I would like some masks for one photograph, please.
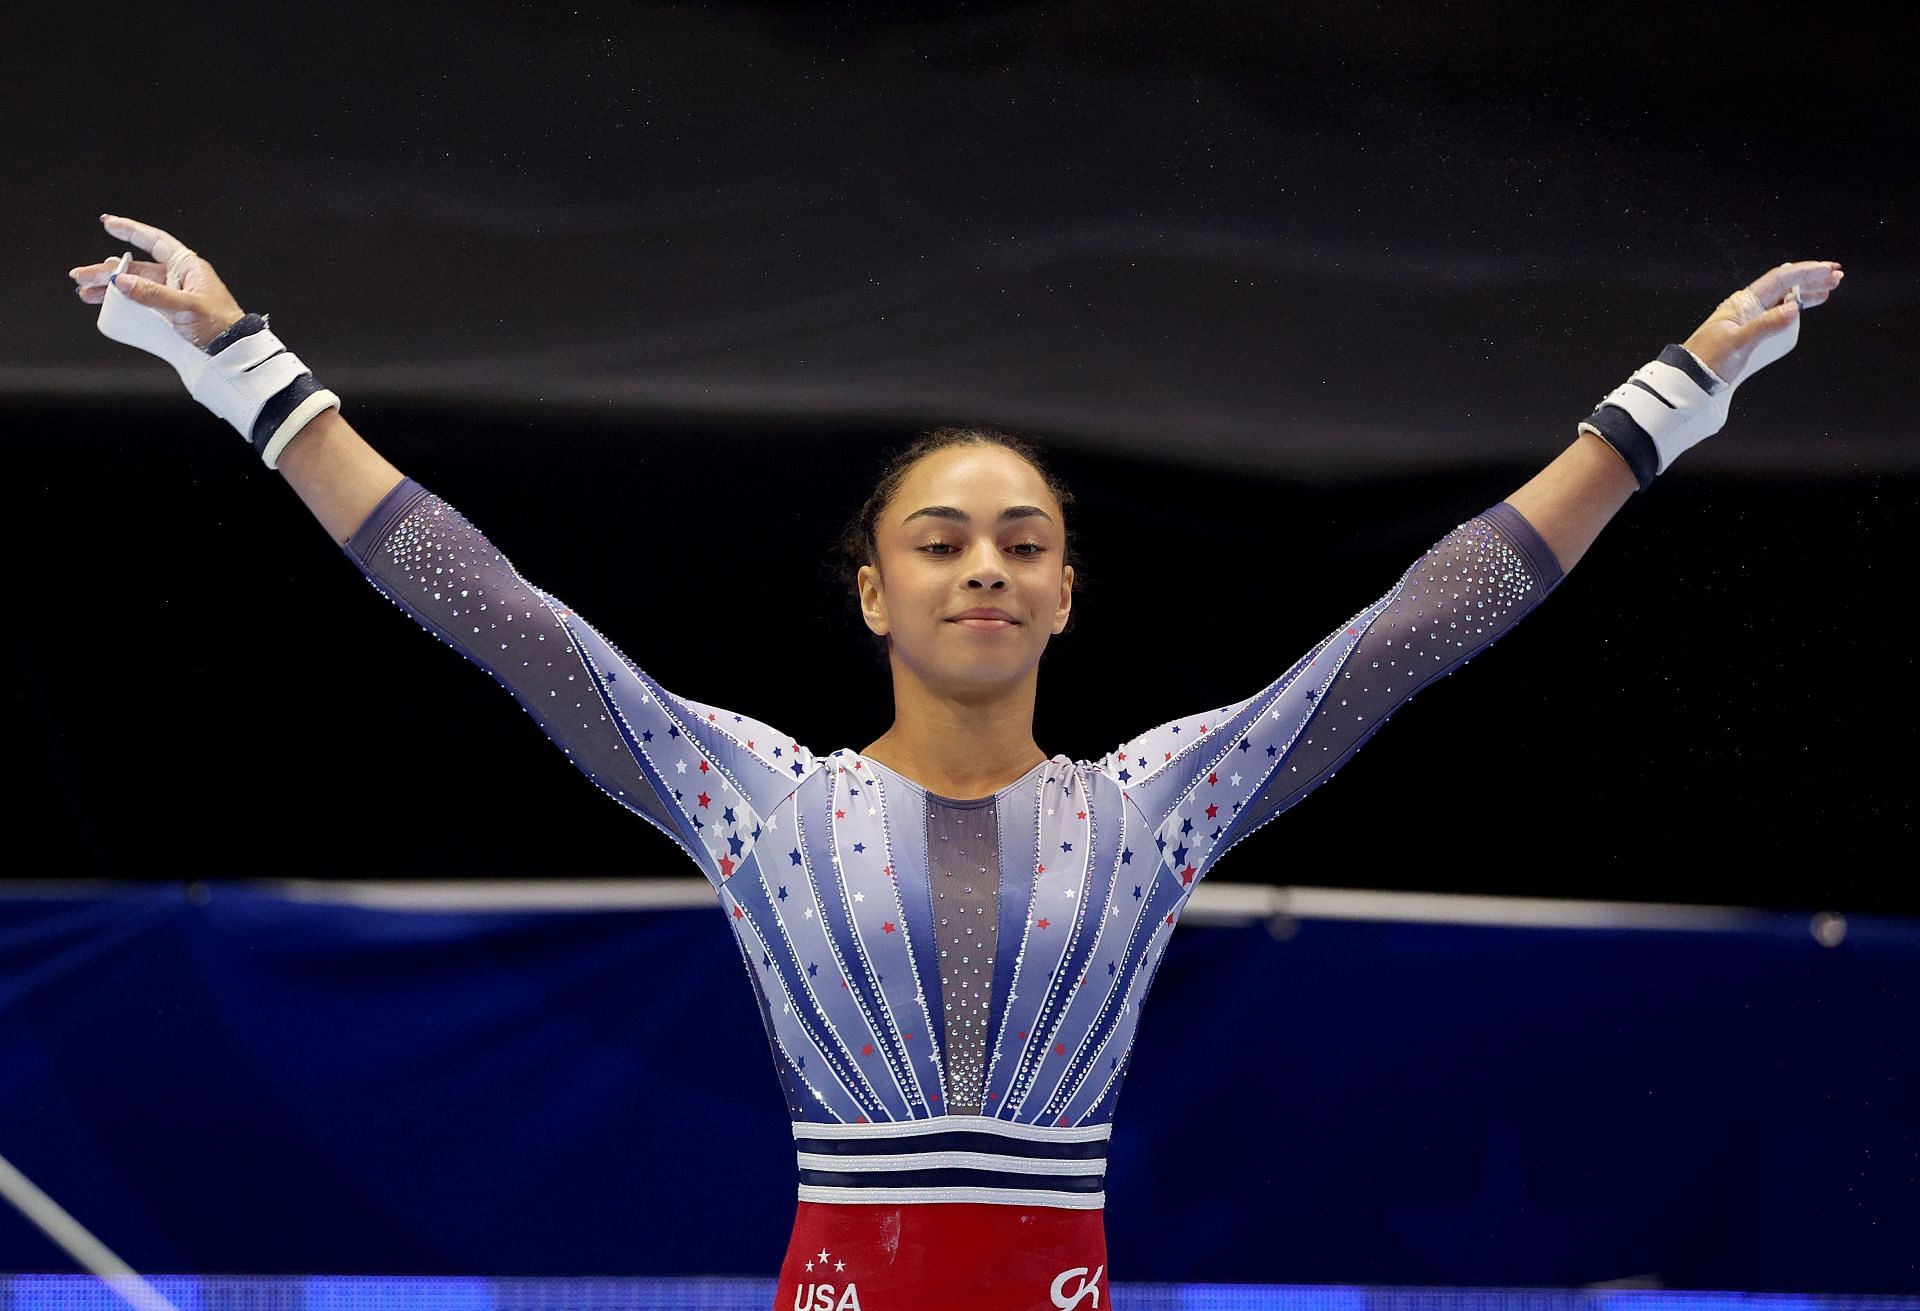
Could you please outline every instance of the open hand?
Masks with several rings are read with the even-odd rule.
[[[132,260],[113,286],[132,300],[159,311],[185,340],[201,350],[224,330],[245,315],[210,264],[169,233],[133,219],[103,213],[99,219],[111,237],[152,254],[153,260]],[[80,299],[96,306],[108,295],[108,280],[120,258],[116,256],[69,270]]]
[[[1838,261],[1800,261],[1781,264],[1725,299],[1683,345],[1730,385],[1736,382],[1761,342],[1789,329],[1803,310],[1826,302],[1845,275]]]

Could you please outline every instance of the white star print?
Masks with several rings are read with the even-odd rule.
[[[836,1271],[844,1271],[845,1267],[845,1261],[836,1261],[834,1264]]]
[[[803,913],[803,918],[811,918],[812,914],[812,907],[807,907]]]
[[[687,769],[686,761],[682,760],[676,763],[677,772],[683,774],[685,773]]]
[[[818,1255],[818,1260],[824,1264],[829,1258],[829,1254],[824,1248]]]
[[[1230,776],[1230,780],[1233,785],[1238,786],[1241,781],[1241,776],[1237,773],[1235,773]]]
[[[865,895],[863,892],[855,893],[854,900],[858,903],[863,903],[865,899]]]

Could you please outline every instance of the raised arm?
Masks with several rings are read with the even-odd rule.
[[[1734,389],[1795,345],[1801,308],[1825,302],[1844,275],[1834,262],[1785,263],[1726,299],[1684,345],[1673,344],[1602,401],[1571,446],[1511,497],[1452,530],[1409,568],[1387,594],[1330,634],[1272,683],[1247,700],[1161,725],[1110,752],[1096,766],[1120,785],[1154,835],[1160,869],[1189,889],[1234,844],[1274,818],[1324,781],[1418,691],[1465,664],[1504,634],[1555,589],[1627,498],[1667,469],[1677,455],[1723,426]]]
[[[813,754],[759,721],[672,694],[657,683],[562,602],[535,586],[463,515],[384,459],[339,415],[340,400],[279,340],[263,314],[245,314],[209,263],[171,234],[129,218],[101,215],[108,232],[154,256],[137,262],[131,252],[69,271],[82,301],[100,306],[101,334],[159,357],[174,367],[194,398],[232,425],[270,468],[276,468],[369,581],[423,627],[485,670],[517,699],[556,745],[603,791],[674,838],[717,887],[732,877],[750,847],[778,826],[773,812],[814,766]]]

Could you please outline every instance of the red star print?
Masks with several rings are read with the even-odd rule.
[[[1043,917],[1037,920],[1037,926],[1043,929],[1049,928],[1049,920]]]
[[[1206,725],[1202,724],[1199,731],[1204,734],[1208,731],[1208,727]]]
[[[834,813],[836,819],[843,819],[846,817],[844,811],[836,810]]]
[[[883,867],[883,873],[892,876],[893,872],[891,866],[888,865]]]
[[[855,1122],[864,1124],[868,1122],[867,1117],[861,1115],[857,1117]]]
[[[699,764],[698,768],[701,773],[710,772],[710,767],[708,763],[705,759],[702,759]]]
[[[1042,863],[1037,864],[1037,874],[1044,874],[1045,870],[1045,865]]]
[[[750,739],[746,742],[750,749],[754,748],[755,744],[754,740]]]
[[[904,1036],[906,1040],[913,1040],[915,1035],[911,1032],[906,1032]]]
[[[872,1044],[864,1044],[862,1052],[862,1056],[872,1056],[874,1049]]]
[[[1210,773],[1208,779],[1209,785],[1216,785],[1218,780],[1217,773]]]
[[[1174,915],[1170,912],[1166,917],[1166,923],[1171,926],[1174,922]]]
[[[715,720],[716,716],[714,713],[710,712],[708,717],[710,722]]]
[[[883,922],[883,931],[887,933],[893,933],[895,930],[895,926],[893,922]]]
[[[698,795],[698,802],[700,806],[704,808],[710,805],[711,798],[704,792]]]
[[[1061,1116],[1057,1127],[1069,1127],[1067,1119],[1064,1115]]]
[[[733,871],[733,863],[730,856],[722,856],[719,862],[723,871],[723,878],[730,878]]]
[[[1183,885],[1190,885],[1196,872],[1195,866],[1189,865],[1181,872],[1181,878]]]
[[[1163,762],[1170,761],[1172,753],[1168,752],[1164,753]]]
[[[1057,1042],[1054,1047],[1056,1054],[1064,1054],[1065,1049],[1063,1044]]]
[[[1021,1031],[1018,1036],[1021,1040],[1025,1040],[1028,1036],[1027,1031]]]
[[[744,913],[741,907],[737,905],[733,908],[734,918],[738,919],[743,918]]]
[[[1077,818],[1083,820],[1087,818],[1087,813],[1084,810],[1077,812]]]
[[[844,989],[849,989],[849,984],[844,978],[840,982],[840,986]]]
[[[1209,819],[1217,818],[1217,805],[1209,804],[1206,809],[1206,814]]]
[[[998,1096],[997,1092],[991,1092],[987,1095],[989,1100],[998,1100]],[[1024,1033],[1021,1037],[1025,1037]]]

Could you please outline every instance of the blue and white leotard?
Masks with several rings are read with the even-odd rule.
[[[911,1204],[941,1201],[1101,1209],[1106,1141],[1146,992],[1189,894],[1224,853],[1314,789],[1416,692],[1484,650],[1559,584],[1563,573],[1545,541],[1504,501],[1447,533],[1390,588],[1248,698],[1141,731],[1095,761],[1055,755],[987,799],[945,799],[848,748],[821,755],[761,721],[667,691],[567,605],[532,584],[458,511],[408,477],[389,493],[344,547],[369,580],[420,624],[494,675],[595,785],[674,839],[713,884],[756,992],[799,1147],[801,1201]]]

